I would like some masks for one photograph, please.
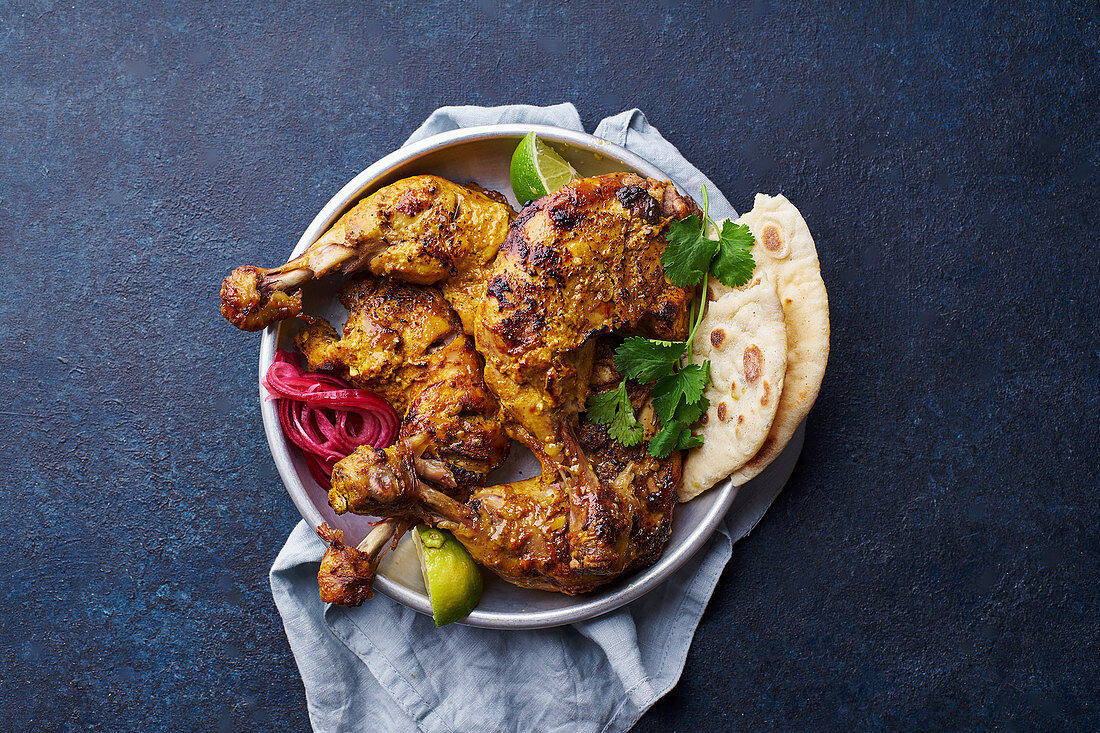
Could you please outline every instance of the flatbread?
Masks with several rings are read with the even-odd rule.
[[[783,312],[774,282],[766,272],[760,272],[742,289],[729,291],[710,304],[693,342],[693,362],[711,361],[711,380],[704,393],[711,403],[703,424],[694,432],[704,437],[704,445],[688,451],[678,495],[679,501],[688,501],[728,476],[756,454],[766,439],[774,419],[787,365],[787,343]]]
[[[734,485],[742,485],[757,475],[780,454],[812,406],[817,396],[828,360],[830,331],[827,293],[822,279],[815,244],[804,219],[794,205],[783,196],[756,195],[753,210],[736,220],[749,226],[757,240],[752,252],[758,265],[753,275],[765,274],[773,278],[784,313],[787,344],[787,363],[783,386],[772,427],[761,449],[731,476]],[[718,283],[712,291],[719,298],[732,289]]]

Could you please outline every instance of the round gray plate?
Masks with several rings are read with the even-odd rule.
[[[342,188],[316,216],[299,241],[290,257],[298,256],[356,202],[381,187],[410,175],[432,173],[457,182],[474,182],[508,195],[514,206],[508,175],[511,155],[522,136],[533,130],[557,149],[584,177],[626,169],[653,178],[668,179],[662,171],[624,148],[585,133],[536,125],[496,125],[461,129],[436,135],[405,147],[377,161]],[[576,622],[616,609],[650,591],[688,560],[708,539],[737,496],[739,490],[727,481],[676,509],[671,540],[660,560],[649,568],[592,592],[578,597],[515,587],[486,571],[484,595],[477,609],[464,622],[469,625],[492,628],[517,629],[548,627]],[[273,405],[261,384],[261,410],[265,431],[279,474],[304,520],[314,528],[323,521],[344,531],[347,543],[356,545],[369,530],[369,517],[335,514],[328,505],[326,493],[311,478],[300,453],[286,442]],[[416,558],[407,539],[381,565],[375,589],[422,613],[431,614]],[[347,315],[336,299],[340,278],[329,278],[304,288],[305,312],[322,315],[338,327]],[[263,332],[258,373],[263,377],[278,347],[293,349],[294,321],[285,321]],[[516,444],[506,464],[490,477],[494,483],[532,476],[539,471],[532,455]],[[784,483],[797,457],[800,441],[794,440],[777,464],[741,489],[746,490],[762,481]]]

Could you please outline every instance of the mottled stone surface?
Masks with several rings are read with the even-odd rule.
[[[1097,7],[1095,3],[932,3],[925,9],[841,3],[652,4],[638,13],[615,4],[379,2],[211,5],[151,2],[136,10],[33,1],[0,6],[0,291],[0,412],[4,450],[0,524],[0,729],[298,730],[308,726],[301,686],[267,587],[266,571],[297,516],[274,472],[258,421],[255,338],[231,329],[217,313],[217,283],[236,263],[280,261],[319,207],[352,176],[397,145],[439,104],[574,101],[587,124],[636,105],[744,210],[757,190],[785,193],[800,207],[816,236],[833,311],[833,352],[800,463],[787,489],[753,535],[738,547],[700,628],[680,685],[643,720],[638,730],[1098,729],[1098,521],[1092,473],[1098,464],[1098,276]]]

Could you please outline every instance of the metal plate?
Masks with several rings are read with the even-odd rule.
[[[436,135],[400,149],[376,162],[343,187],[314,218],[290,256],[298,256],[356,202],[379,188],[409,175],[431,173],[459,182],[473,181],[508,195],[514,206],[509,180],[509,165],[512,153],[522,136],[533,130],[563,154],[583,177],[627,169],[649,177],[668,179],[662,171],[628,150],[585,133],[536,125],[497,125],[466,128]],[[706,542],[737,496],[739,490],[727,482],[676,508],[671,541],[659,561],[649,568],[580,597],[518,588],[486,571],[484,595],[478,608],[464,622],[469,625],[505,629],[541,628],[577,622],[614,610],[653,589],[684,563]],[[367,532],[372,518],[335,514],[328,505],[326,493],[311,478],[298,450],[291,450],[280,428],[274,405],[260,385],[261,410],[265,431],[279,474],[304,520],[314,528],[323,521],[343,530],[348,544],[357,544]],[[374,589],[422,613],[431,614],[417,560],[407,537],[382,565]],[[329,278],[304,288],[304,312],[324,315],[337,327],[347,316],[335,297],[341,280]],[[292,348],[296,322],[285,321],[263,332],[259,368],[261,379],[272,362],[277,347]],[[506,465],[491,477],[494,483],[537,474],[537,463],[523,447],[514,448]],[[798,446],[792,445],[782,458],[783,482],[793,465]],[[765,478],[764,474],[746,487]]]

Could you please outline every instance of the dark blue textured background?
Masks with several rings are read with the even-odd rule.
[[[589,128],[604,116],[636,105],[743,210],[755,191],[784,192],[800,207],[816,236],[832,307],[833,351],[801,459],[787,489],[753,535],[739,546],[704,618],[679,686],[644,718],[638,730],[1100,728],[1097,511],[1098,267],[1098,12],[1096,3],[934,3],[927,6],[831,3],[584,5],[490,3],[300,3],[289,8],[151,1],[137,11],[69,3],[0,3],[0,400],[4,455],[0,504],[0,729],[302,729],[308,725],[301,685],[268,590],[266,570],[298,516],[276,477],[260,428],[255,381],[257,338],[233,330],[217,313],[217,284],[236,264],[280,262],[320,206],[352,176],[395,147],[438,105],[575,102]]]

